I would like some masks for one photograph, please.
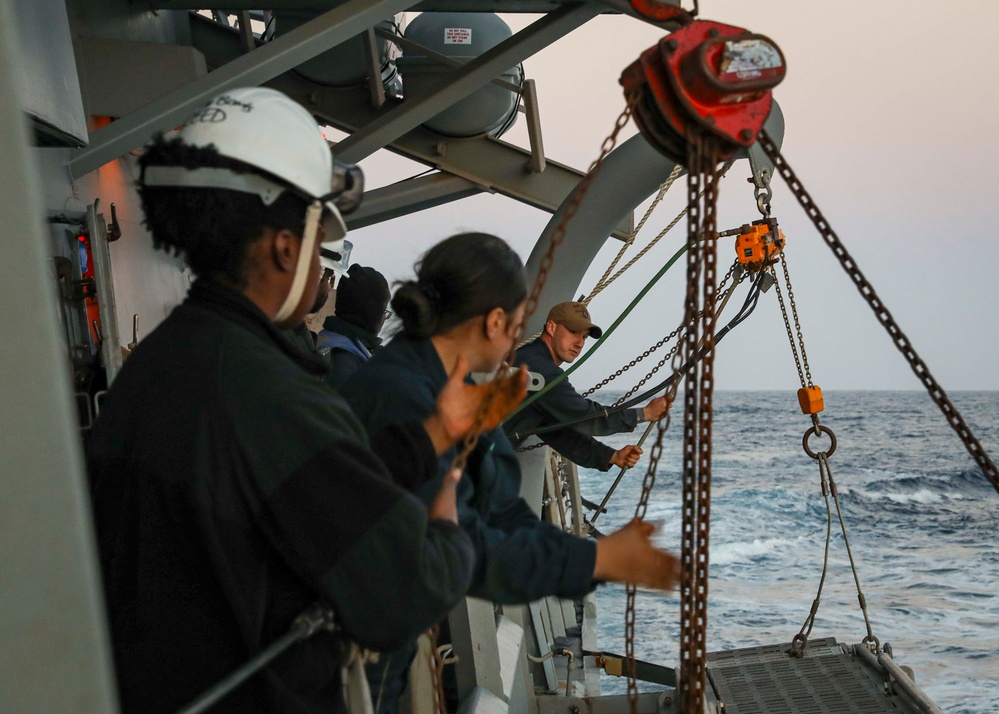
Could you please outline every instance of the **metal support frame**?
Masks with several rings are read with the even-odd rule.
[[[410,99],[389,109],[338,144],[338,155],[341,161],[356,163],[368,156],[472,93],[512,66],[516,65],[599,14],[604,10],[601,6],[589,2],[576,5],[567,5],[543,17],[482,55],[469,62],[442,80],[439,89],[417,99]]]
[[[250,12],[249,10],[241,10],[238,14],[238,27],[240,35],[242,48],[244,53],[248,53],[257,47],[256,40],[253,33]]]
[[[531,159],[528,165],[528,170],[532,173],[542,173],[546,167],[543,140],[535,81],[531,78],[524,81],[524,87],[522,95],[531,150]]]
[[[344,4],[230,62],[187,86],[169,94],[95,132],[88,147],[74,152],[68,166],[71,178],[78,178],[144,143],[157,131],[162,131],[180,124],[208,99],[231,87],[260,85],[350,38],[362,33],[380,21],[414,5],[416,0],[348,0]]]
[[[385,91],[381,75],[381,65],[379,59],[375,32],[375,28],[368,28],[363,36],[365,59],[368,69],[368,84],[370,95],[370,101],[373,108],[380,108],[385,102]]]
[[[358,210],[346,217],[348,230],[353,230],[414,213],[480,193],[487,189],[466,179],[444,173],[435,173],[430,175],[413,178],[381,188],[366,192]]]
[[[533,159],[532,152],[488,136],[466,139],[450,140],[422,127],[416,127],[384,148],[406,157],[464,179],[486,190],[493,191],[549,212],[554,212],[582,179],[583,172],[547,159],[544,173],[530,173],[526,168]],[[369,105],[367,86],[335,88],[320,86],[294,72],[286,72],[266,82],[266,86],[280,90],[300,103],[323,122],[347,132],[354,131],[372,121],[379,113]],[[200,16],[191,15],[192,45],[203,54],[209,68],[221,67],[241,56],[236,33]],[[611,234],[623,240],[633,229],[632,212],[626,212]],[[337,150],[337,159],[343,158]]]

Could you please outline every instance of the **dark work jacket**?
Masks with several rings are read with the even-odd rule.
[[[302,323],[297,326],[289,330],[285,333],[289,340],[299,348],[312,355],[319,355],[316,345],[315,338],[313,334],[305,324],[306,323]]]
[[[327,382],[338,388],[342,387],[352,376],[363,363],[370,359],[371,354],[381,343],[381,339],[367,331],[333,315],[327,318],[319,335],[318,351],[328,359],[330,366]],[[341,339],[349,342],[346,348],[340,344]]]
[[[174,712],[285,633],[296,615],[317,600],[332,605],[344,634],[364,646],[379,649],[398,647],[441,618],[467,590],[474,555],[466,535],[450,522],[428,521],[424,504],[392,484],[393,479],[430,478],[437,473],[437,458],[423,427],[412,422],[384,430],[370,440],[341,397],[315,378],[323,369],[322,360],[301,353],[245,296],[214,283],[199,279],[184,302],[138,346],[110,390],[95,427],[91,459],[97,531],[121,704],[124,712]],[[341,636],[323,632],[297,644],[215,706],[212,712],[343,712],[339,664]]]
[[[501,603],[526,603],[551,594],[576,599],[593,589],[592,575],[596,556],[596,543],[563,532],[553,525],[540,520],[520,496],[520,470],[516,454],[500,428],[481,436],[475,450],[469,455],[466,471],[458,486],[458,522],[474,543],[476,564],[469,594]],[[434,410],[436,398],[447,380],[447,373],[430,339],[414,340],[398,336],[363,365],[342,390],[360,420],[371,431],[409,419],[422,419]],[[394,713],[416,645],[412,643],[367,668],[374,699],[383,701],[379,714]],[[430,504],[457,451],[454,447],[440,457],[436,479],[412,478],[399,483]]]
[[[472,540],[477,557],[469,594],[501,603],[526,603],[544,596],[580,597],[591,590],[596,549],[594,542],[570,535],[551,524],[540,520],[520,496],[520,471],[515,452],[500,428],[482,435],[475,450],[469,456],[466,474],[459,483],[458,496],[459,523]],[[412,340],[399,335],[364,364],[342,390],[358,418],[372,432],[392,424],[422,419],[433,412],[437,395],[447,380],[445,369],[431,340]],[[409,478],[399,483],[430,504],[457,451],[454,447],[440,457],[436,479]]]
[[[529,436],[533,429],[568,422],[588,416],[599,415],[568,428],[539,435],[542,440],[564,456],[581,466],[607,471],[615,450],[591,437],[633,431],[639,422],[642,408],[625,410],[607,414],[605,406],[581,396],[566,378],[541,397],[511,417],[502,426],[514,446],[518,446]],[[546,343],[540,337],[518,349],[516,355],[516,365],[526,364],[529,371],[541,374],[548,385],[565,371],[557,366]]]

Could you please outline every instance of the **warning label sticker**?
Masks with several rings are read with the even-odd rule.
[[[779,52],[774,46],[767,42],[757,39],[743,40],[726,42],[722,59],[719,69],[719,79],[724,81],[749,80],[767,78],[783,74],[783,63]]]
[[[444,28],[444,45],[472,45],[472,32],[471,28]]]

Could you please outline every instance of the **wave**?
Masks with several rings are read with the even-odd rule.
[[[756,539],[750,541],[721,544],[712,548],[709,557],[711,564],[716,565],[724,565],[751,562],[769,554],[779,547],[793,545],[800,542],[801,538],[795,539],[770,538],[772,539]]]

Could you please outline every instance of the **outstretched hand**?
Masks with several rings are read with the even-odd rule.
[[[635,519],[619,530],[597,541],[597,554],[593,577],[597,580],[631,583],[670,591],[675,588],[680,576],[680,562],[674,555],[653,545],[651,538],[657,529],[655,524]]]
[[[482,429],[486,432],[497,427],[502,421],[525,397],[528,379],[526,365],[512,373],[492,381],[477,385],[468,384],[464,381],[469,369],[467,360],[460,356],[453,370],[437,398],[435,412],[424,423],[440,454],[452,444],[467,434],[472,427],[490,390],[496,390],[483,417]]]

